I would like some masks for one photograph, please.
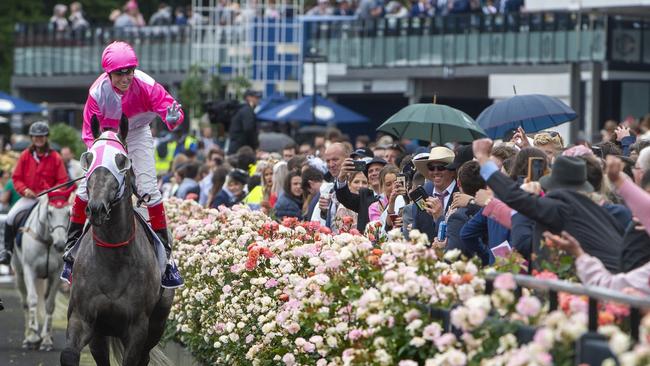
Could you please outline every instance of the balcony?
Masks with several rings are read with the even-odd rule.
[[[370,68],[428,66],[565,64],[579,62],[605,62],[639,67],[650,63],[650,18],[569,12],[555,13],[526,13],[506,15],[471,15],[425,18],[381,19],[369,21],[353,20],[322,20],[305,18],[301,49],[306,50],[315,47],[319,52],[328,56],[328,62],[344,64],[349,67]],[[192,59],[192,28],[178,26],[123,29],[108,27],[91,28],[81,33],[58,33],[50,31],[46,25],[17,25],[14,55],[14,76],[26,77],[81,75],[95,75],[101,72],[100,59],[103,48],[112,40],[126,40],[134,46],[139,56],[142,69],[153,74],[186,72],[193,63],[204,64],[210,60]],[[195,52],[194,57],[201,56],[202,52]],[[247,50],[241,50],[237,53],[246,54]]]
[[[307,23],[306,34],[308,45],[328,54],[330,62],[345,64],[350,67],[454,66],[461,65],[534,64],[605,61],[607,56],[608,17],[600,15],[582,15],[575,13],[547,13],[527,14],[523,13],[508,15],[474,15],[425,18],[382,19],[367,21],[317,22]]]
[[[35,76],[96,75],[101,73],[101,54],[106,45],[114,40],[124,40],[132,44],[138,55],[141,67],[149,73],[155,74],[163,73],[184,72],[188,70],[190,65],[191,37],[190,28],[177,26],[130,28],[98,27],[79,32],[51,32],[46,24],[17,25],[14,54],[14,76]]]

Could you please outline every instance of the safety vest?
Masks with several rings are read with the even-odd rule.
[[[198,150],[198,142],[196,138],[190,135],[187,135],[184,140],[183,149],[178,149],[178,151],[177,152],[175,147],[174,152],[175,150],[174,156],[175,156],[179,153],[184,153],[191,150],[193,144],[195,147],[195,152],[197,148]]]
[[[174,154],[177,145],[176,141],[168,141],[167,144],[167,153],[165,157],[161,157],[158,153],[158,149],[154,149],[155,167],[157,175],[161,175],[166,174],[170,169],[174,158]]]

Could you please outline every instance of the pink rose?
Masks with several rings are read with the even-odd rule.
[[[516,284],[513,275],[509,273],[505,273],[497,276],[494,281],[494,287],[495,289],[506,290],[513,290],[516,288]]]
[[[517,312],[522,315],[528,317],[532,317],[538,315],[541,310],[542,305],[540,301],[536,297],[530,296],[522,296],[519,300],[516,306]]]

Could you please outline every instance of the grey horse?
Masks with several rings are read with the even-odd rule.
[[[161,272],[146,230],[135,219],[131,183],[134,178],[125,148],[107,163],[105,151],[100,159],[93,146],[81,159],[87,169],[93,164],[94,169],[88,170],[87,185],[89,201],[87,208],[91,228],[81,239],[75,263],[68,311],[67,344],[60,357],[61,365],[66,366],[79,365],[80,352],[88,343],[97,366],[109,365],[109,344],[124,347],[117,352],[122,354],[122,366],[148,365],[151,351],[160,340],[171,308],[174,292],[160,287]],[[118,134],[110,131],[101,133],[97,118],[93,117],[91,123],[95,143],[110,140],[111,144],[124,146],[128,130],[128,119],[123,115],[120,122]],[[98,159],[103,161],[96,166]]]
[[[16,274],[16,282],[26,312],[25,337],[22,348],[31,349],[39,348],[44,351],[53,351],[52,322],[56,295],[60,286],[59,274],[63,265],[62,254],[67,237],[66,233],[70,215],[70,207],[66,204],[57,206],[48,204],[48,196],[41,196],[22,229],[24,233],[22,237],[22,245],[16,248],[16,254],[12,259],[12,266]],[[38,311],[39,295],[37,289],[37,283],[38,279],[45,279],[47,284],[44,295],[45,305],[45,315],[42,330],[40,329]]]

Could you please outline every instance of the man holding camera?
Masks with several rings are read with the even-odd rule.
[[[325,151],[324,156],[328,171],[325,176],[326,181],[321,184],[318,202],[310,220],[319,222],[324,226],[331,227],[331,222],[338,208],[338,201],[335,192],[336,177],[338,177],[345,159],[350,155],[351,151],[347,146],[341,143],[332,143]]]
[[[367,162],[363,160],[353,160],[354,153],[350,158],[345,159],[341,168],[336,191],[336,195],[340,203],[350,210],[358,213],[357,228],[360,232],[364,231],[366,226],[369,221],[369,208],[371,204],[378,200],[380,192],[379,187],[379,174],[382,168],[387,165],[386,161],[380,158],[373,158]],[[352,193],[346,183],[355,171],[365,171],[369,181],[370,188],[361,188],[358,194]],[[375,183],[370,179],[371,175],[374,176]]]

